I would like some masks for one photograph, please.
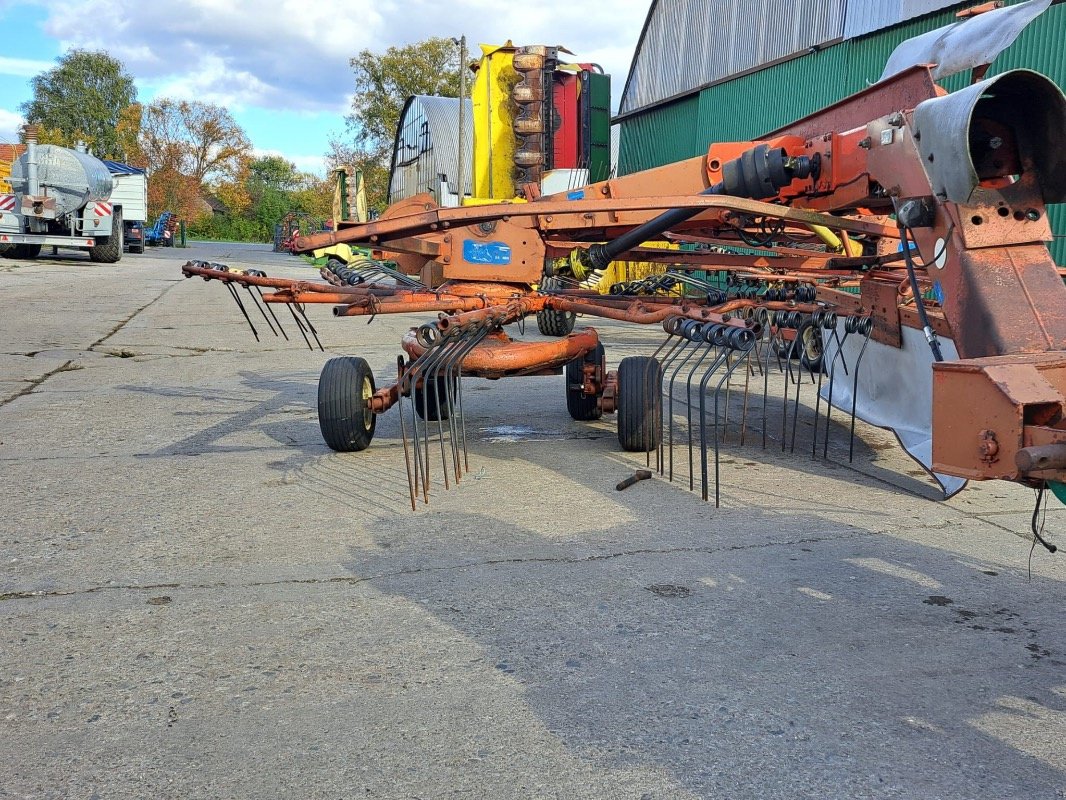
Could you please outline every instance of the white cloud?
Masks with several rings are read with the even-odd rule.
[[[56,66],[55,62],[48,61],[0,56],[0,74],[20,77],[31,78]],[[10,35],[9,31],[6,35]]]
[[[502,5],[490,0],[377,0],[261,0],[186,0],[182,3],[144,3],[139,0],[74,0],[51,6],[44,30],[68,47],[101,48],[122,60],[150,96],[167,95],[201,99],[226,105],[337,112],[345,108],[353,85],[349,59],[365,47],[375,51],[436,36],[467,36],[472,59],[478,57],[477,43],[499,44],[510,38],[517,44],[563,44],[583,60],[596,61],[613,75],[618,98],[650,0],[546,0],[538,5]]]
[[[19,139],[18,134],[18,130],[24,123],[24,118],[18,113],[0,108],[0,143],[17,143]]]

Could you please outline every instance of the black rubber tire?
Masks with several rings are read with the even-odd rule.
[[[416,412],[420,418],[430,421],[449,420],[446,391],[447,387],[444,375],[439,375],[435,381],[429,383],[428,388],[415,387],[413,399]],[[452,396],[455,397],[457,380],[453,377]]]
[[[583,390],[584,380],[584,364],[604,363],[605,351],[602,343],[598,343],[596,347],[581,357],[573,359],[565,365],[564,373],[567,409],[572,419],[580,421],[592,421],[600,418],[603,413],[599,406],[598,397],[584,394]]]
[[[38,244],[18,244],[5,246],[3,250],[0,250],[0,256],[10,259],[27,260],[32,260],[37,258],[42,250],[42,246]]]
[[[797,332],[797,343],[795,351],[804,367],[812,372],[817,372],[822,369],[824,342],[822,335],[822,329],[810,320],[803,322]]]
[[[661,441],[662,415],[662,398],[661,394],[662,370],[657,359],[647,356],[626,357],[619,363],[617,399],[617,430],[619,442],[623,450],[631,452],[647,452],[657,449]]]
[[[536,313],[538,329],[540,333],[547,336],[562,337],[570,334],[574,330],[576,316],[574,313],[554,310],[544,310]],[[558,277],[550,276],[542,279],[540,289],[551,290],[562,288],[563,283]]]
[[[367,410],[367,401],[376,389],[373,374],[366,360],[356,357],[345,356],[330,359],[323,368],[318,385],[318,414],[320,429],[325,443],[336,452],[356,452],[364,450],[369,446],[375,433],[376,415]]]
[[[123,226],[122,209],[116,208],[113,213],[112,232],[110,236],[99,238],[94,246],[89,248],[89,256],[91,261],[99,263],[115,263],[120,261],[123,251],[124,230]]]

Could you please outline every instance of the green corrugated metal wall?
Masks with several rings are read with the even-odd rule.
[[[860,38],[849,40],[813,53],[711,87],[673,103],[621,122],[619,174],[626,174],[702,154],[712,141],[745,141],[800,118],[860,90],[878,79],[893,49],[903,40],[954,22],[956,9],[973,4],[967,3]],[[1056,5],[1047,11],[1023,32],[1017,41],[995,61],[989,75],[1017,68],[1030,68],[1049,76],[1060,86],[1066,86],[1066,48],[1062,43],[1062,31],[1066,30],[1066,5]],[[1066,204],[1048,207],[1053,228],[1066,236]],[[1066,264],[1066,237],[1057,237],[1051,249],[1057,263]],[[942,82],[952,92],[966,85],[969,75],[963,72]]]
[[[698,126],[699,95],[691,95],[679,101],[628,121],[622,129],[619,147],[619,165],[626,165],[625,172],[634,172],[673,162],[698,155],[707,149],[702,136],[697,136]]]

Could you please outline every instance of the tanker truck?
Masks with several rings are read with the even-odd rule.
[[[32,259],[38,256],[43,246],[87,249],[91,261],[109,263],[119,262],[123,251],[122,208],[112,205],[113,179],[106,165],[100,160],[80,150],[36,143],[36,129],[26,126],[26,152],[13,163],[8,181],[14,193],[0,193],[0,256],[17,259]]]

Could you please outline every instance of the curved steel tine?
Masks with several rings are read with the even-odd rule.
[[[232,297],[235,301],[246,321],[249,325],[257,342],[260,341],[260,337],[245,308],[239,296],[235,286],[229,281],[224,281],[225,284]]]
[[[261,299],[265,308],[269,311],[270,315],[284,339],[288,341],[289,338],[286,332],[272,308],[272,304],[267,302],[263,296],[262,290],[258,285],[255,288]]]
[[[688,342],[695,345],[693,348],[687,348],[689,351],[680,362],[672,374],[670,380],[667,392],[668,396],[668,418],[667,426],[669,438],[668,449],[669,447],[669,479],[672,483],[674,474],[673,443],[674,421],[673,414],[674,384],[678,375],[695,353],[699,350],[698,343]]]
[[[303,338],[309,349],[313,351],[313,347],[310,342],[303,324],[300,320],[295,311],[292,303],[284,303],[289,310]]]
[[[316,330],[307,315],[302,305],[294,304],[297,310],[303,318],[303,319],[306,324],[308,329],[315,341],[321,351],[324,352],[324,349],[320,341]]]
[[[828,459],[828,448],[830,439],[832,403],[834,392],[836,367],[838,358],[847,375],[846,356],[844,356],[843,347],[850,334],[846,331],[844,337],[839,337],[834,329],[834,338],[837,343],[837,348],[830,363],[826,415],[825,438],[823,444],[823,459]]]
[[[650,378],[653,367],[657,362],[659,356],[676,335],[668,332],[667,336],[654,352],[645,367],[645,377],[643,385],[647,394],[645,398],[645,408],[653,407],[653,393],[661,396],[661,387],[650,387]],[[649,419],[646,414],[643,424],[647,426],[644,431],[644,441],[651,441],[651,426],[657,423],[661,433],[661,413],[659,420]],[[651,451],[650,449],[646,451],[646,466],[650,468]],[[659,372],[661,382],[662,369],[660,363]],[[673,346],[676,347],[676,341]]]
[[[722,387],[729,382],[732,374],[738,366],[744,362],[745,358],[736,358],[725,371],[715,388],[714,421],[715,477],[715,504],[716,508],[720,507],[720,449],[718,420],[719,416],[719,400]],[[701,384],[701,463],[702,497],[705,501],[709,499],[708,482],[706,433],[705,416],[705,384]],[[755,346],[753,341],[739,352],[747,353]]]
[[[253,292],[251,285],[245,284],[244,287],[252,301],[256,306],[262,315],[270,330],[276,337],[279,335],[277,331],[274,327],[264,308],[260,301],[261,295],[258,298],[255,292]]]
[[[742,408],[742,419],[740,425],[740,436],[739,445],[744,447],[746,440],[746,431],[750,385],[750,380],[754,373],[751,367],[752,355],[756,353],[756,349],[759,341],[757,338],[756,343],[747,352],[745,358],[748,365],[744,372],[745,376],[744,394]],[[758,359],[756,355],[756,362]]]
[[[427,437],[428,431],[430,393],[430,387],[432,387],[433,411],[436,418],[442,461],[442,473],[445,489],[450,490],[449,472],[444,439],[444,427],[441,391],[440,370],[449,353],[457,345],[455,334],[442,337],[440,345],[427,363],[423,379],[423,409],[427,415],[425,419],[427,423]]]
[[[448,358],[444,371],[445,387],[445,394],[449,412],[450,441],[452,446],[453,465],[456,482],[460,481],[463,470],[459,455],[459,436],[462,435],[465,442],[465,432],[459,433],[464,426],[461,417],[461,397],[462,391],[457,373],[461,366],[461,362],[483,337],[482,328],[472,328],[461,333],[462,338]]]
[[[397,360],[397,412],[399,416],[401,437],[404,454],[412,511],[416,510],[416,491],[412,469],[411,455],[409,450],[404,419],[403,398],[403,391],[404,375],[406,370],[404,357],[400,355]]]
[[[687,398],[688,406],[688,443],[690,491],[694,490],[693,424],[692,415],[693,402],[691,396],[691,379],[699,362],[690,373]],[[701,391],[711,375],[718,371],[722,365],[728,361],[728,347],[708,343],[707,353],[715,352],[715,356],[700,382]],[[701,409],[700,425],[703,426],[702,409]]]
[[[857,395],[859,371],[864,353],[870,340],[872,332],[872,318],[866,318],[863,344],[854,366],[851,417],[849,449],[849,463],[853,462],[854,449],[855,427],[857,400]]]
[[[459,359],[456,373],[457,385],[460,389],[458,400],[458,408],[464,460],[464,472],[470,472],[467,446],[465,418],[461,392],[463,363],[465,356],[475,348],[482,340],[488,336],[491,331],[491,326],[486,324],[480,330],[478,334],[473,338],[469,350]]]
[[[670,334],[677,338],[662,360],[661,367],[661,373],[664,377],[676,359],[685,348],[688,343],[687,339],[677,334]],[[659,414],[659,444],[657,450],[657,470],[660,475],[665,473],[665,461],[663,427],[667,422],[663,414]],[[666,380],[662,380],[659,387],[660,398],[665,397]]]

